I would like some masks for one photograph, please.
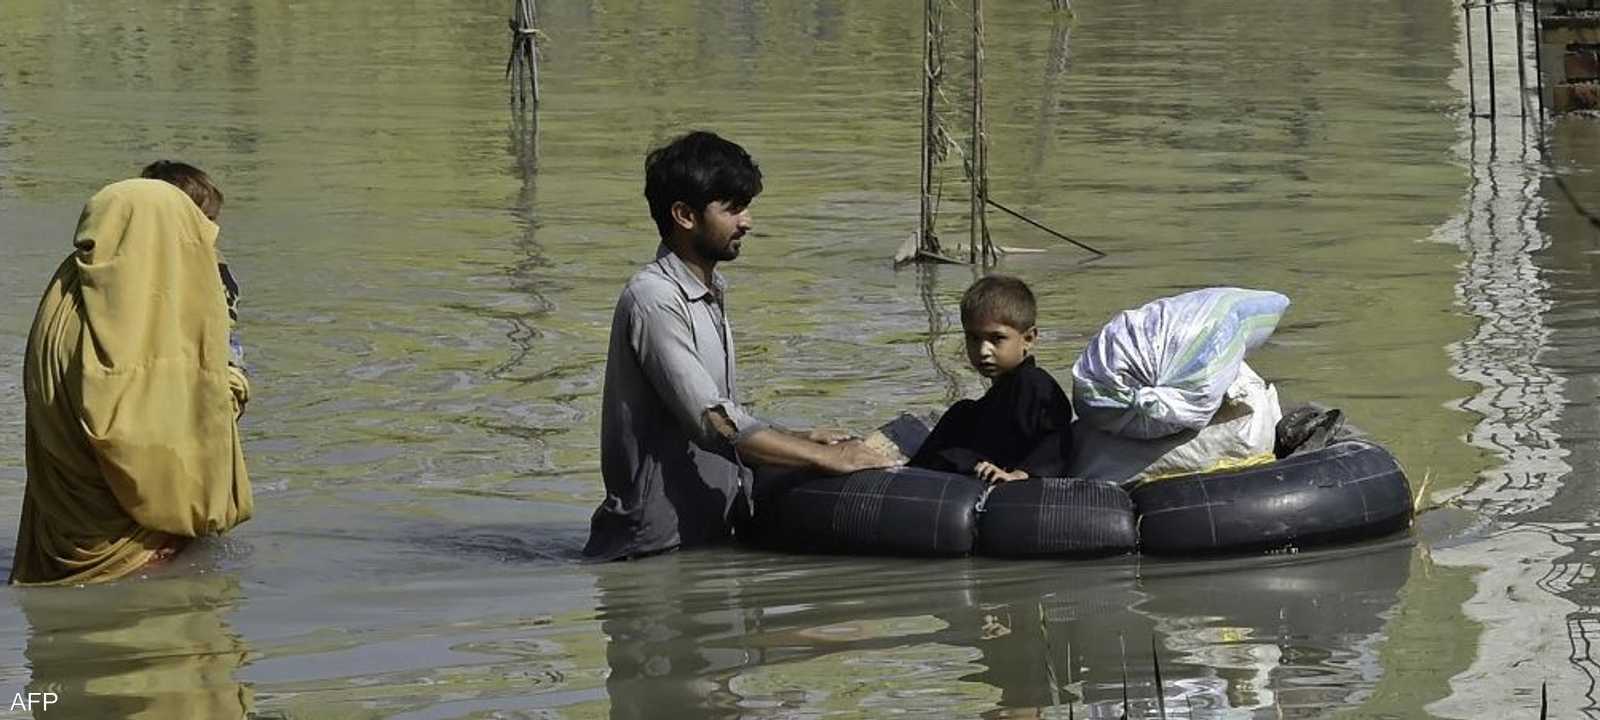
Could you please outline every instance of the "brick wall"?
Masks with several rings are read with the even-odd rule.
[[[1600,110],[1600,0],[1538,0],[1542,16],[1542,52],[1544,56],[1544,74],[1549,95],[1548,103],[1552,112],[1561,113],[1576,110]]]

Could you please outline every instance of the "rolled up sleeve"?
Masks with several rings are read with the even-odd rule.
[[[644,374],[673,416],[697,445],[709,451],[721,452],[768,425],[751,414],[720,390],[714,378],[707,371],[695,346],[692,321],[685,306],[676,298],[656,296],[631,289],[627,296],[630,342]]]

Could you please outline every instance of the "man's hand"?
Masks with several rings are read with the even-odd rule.
[[[796,468],[808,468],[831,474],[842,474],[864,469],[895,465],[893,459],[856,439],[842,440],[830,444],[813,441],[799,433],[771,428],[761,428],[752,433],[737,444],[736,449],[742,461],[757,465]]]
[[[987,461],[977,463],[974,469],[978,478],[986,483],[995,484],[1026,479],[1030,476],[1023,470],[1015,470],[1007,471]]]
[[[824,457],[820,463],[823,470],[830,474],[845,474],[865,469],[887,467],[896,464],[891,459],[858,440],[845,440],[827,446],[824,450]]]
[[[819,428],[815,428],[804,432],[801,436],[812,442],[831,445],[846,441],[860,439],[847,431]]]

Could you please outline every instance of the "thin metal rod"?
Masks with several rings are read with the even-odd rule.
[[[1463,26],[1466,46],[1469,86],[1469,114],[1475,120],[1478,116],[1476,104],[1475,61],[1474,45],[1472,39],[1470,7],[1463,4]]]
[[[1524,32],[1523,4],[1519,2],[1514,5],[1517,49],[1517,62],[1519,86],[1519,98],[1523,98],[1522,104],[1525,108],[1526,76],[1525,58],[1526,54],[1526,44]]]
[[[1165,707],[1165,694],[1160,669],[1157,641],[1154,634],[1151,635],[1151,646],[1157,704],[1159,713],[1160,720],[1166,720],[1167,717]]]
[[[1122,717],[1126,718],[1130,716],[1129,707],[1126,650],[1126,645],[1124,636],[1119,631],[1119,644],[1121,660],[1122,674]]]
[[[1532,0],[1532,19],[1534,27],[1534,38],[1536,70],[1535,75],[1537,88],[1539,115],[1539,125],[1542,138],[1545,116],[1542,49],[1543,40],[1542,27],[1539,5],[1541,0]]]
[[[1495,121],[1497,110],[1496,74],[1495,61],[1493,15],[1493,9],[1485,8],[1485,24],[1488,86],[1489,116],[1491,122]]]
[[[990,205],[1003,212],[1034,227],[1098,256],[1105,257],[1106,253],[1050,228],[1007,207],[989,197],[985,197],[985,201]]]
[[[1056,707],[1060,705],[1060,684],[1053,665],[1053,654],[1050,641],[1047,616],[1041,599],[1038,603],[1040,631],[1044,646],[1044,657],[1047,679],[1050,684],[1049,691],[1051,707]]]

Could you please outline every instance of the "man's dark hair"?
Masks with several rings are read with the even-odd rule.
[[[761,171],[747,152],[739,145],[706,131],[692,131],[650,152],[645,159],[645,192],[651,215],[663,240],[670,235],[673,224],[670,208],[680,200],[697,212],[703,212],[709,203],[721,201],[734,208],[746,207],[763,189]]]
[[[962,324],[968,327],[981,322],[997,322],[1023,332],[1035,327],[1037,311],[1035,297],[1025,282],[1015,277],[995,274],[983,277],[971,285],[963,294],[960,306]]]
[[[207,217],[213,220],[217,218],[224,200],[222,192],[218,189],[205,172],[194,166],[180,162],[165,160],[158,160],[146,166],[141,172],[141,178],[161,180],[173,185],[185,192]]]

